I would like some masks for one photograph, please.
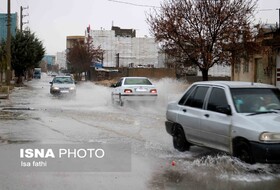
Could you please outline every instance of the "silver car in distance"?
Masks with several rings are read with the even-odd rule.
[[[76,83],[72,77],[70,76],[57,76],[53,78],[52,82],[50,82],[51,86],[50,87],[50,93],[53,95],[76,95]]]

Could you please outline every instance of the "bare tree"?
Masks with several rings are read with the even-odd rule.
[[[67,55],[69,63],[70,63],[69,66],[71,71],[79,75],[83,72],[89,72],[91,64],[95,62],[100,62],[102,59],[104,51],[99,47],[95,48],[91,41],[87,42],[89,43],[84,43],[76,42],[73,47],[74,48],[71,48]]]
[[[203,80],[208,80],[208,71],[214,64],[222,64],[229,65],[233,63],[237,55],[246,55],[254,50],[256,46],[252,45],[254,37],[253,29],[252,25],[253,17],[256,7],[256,1],[252,0],[164,0],[159,9],[155,9],[147,14],[147,21],[150,27],[151,32],[162,46],[163,49],[170,55],[177,58],[179,64],[185,64],[196,65],[201,71],[203,76]]]

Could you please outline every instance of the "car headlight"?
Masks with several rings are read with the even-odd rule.
[[[273,133],[265,132],[261,134],[259,139],[261,140],[259,141],[270,142],[280,142],[280,133]]]
[[[59,87],[54,87],[56,86],[52,87],[53,90],[59,90]]]
[[[69,90],[74,91],[75,89],[75,87],[70,87]]]

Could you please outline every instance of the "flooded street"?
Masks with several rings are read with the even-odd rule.
[[[131,146],[131,158],[123,157],[122,159],[131,159],[129,171],[95,172],[18,172],[14,171],[8,172],[0,171],[0,179],[1,189],[19,189],[23,190],[38,189],[65,189],[69,190],[86,189],[135,189],[140,190],[161,189],[189,189],[193,190],[218,189],[244,189],[265,190],[280,189],[280,165],[260,164],[251,165],[243,163],[221,152],[193,146],[189,152],[180,153],[173,148],[171,136],[165,131],[165,113],[167,102],[177,99],[186,88],[187,84],[170,79],[164,79],[154,82],[158,89],[158,101],[154,104],[126,104],[122,107],[111,104],[111,88],[88,82],[77,84],[77,96],[72,98],[68,97],[64,98],[53,97],[49,92],[51,77],[45,76],[39,80],[33,80],[26,83],[26,87],[15,88],[11,95],[10,100],[0,100],[0,151],[14,145],[48,144],[82,144],[93,143],[114,144],[123,143]],[[5,161],[1,160],[1,164],[5,165]],[[115,162],[110,163],[114,167]]]

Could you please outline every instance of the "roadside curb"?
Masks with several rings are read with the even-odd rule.
[[[10,91],[10,86],[0,86],[0,99],[9,99]]]

